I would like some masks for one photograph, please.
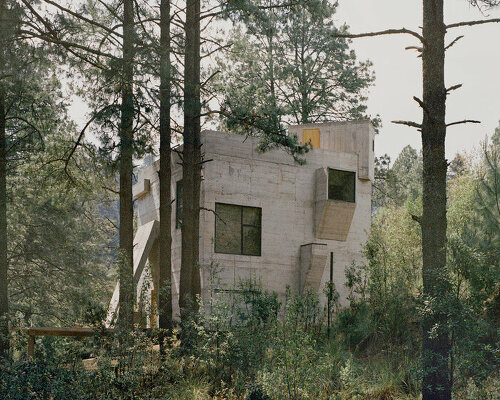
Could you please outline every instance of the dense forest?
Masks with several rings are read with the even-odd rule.
[[[445,87],[445,53],[459,40],[445,35],[458,27],[500,22],[495,18],[444,25],[443,0],[422,0],[424,22],[419,30],[397,29],[352,34],[334,18],[338,3],[326,0],[269,1],[131,0],[0,0],[0,398],[18,399],[495,399],[499,392],[500,238],[500,127],[474,151],[445,159],[445,139],[448,126],[479,121],[446,122],[446,98],[462,86]],[[376,75],[370,62],[358,60],[350,43],[358,38],[397,34],[419,41],[417,62],[423,62],[422,99],[415,97],[423,122],[393,121],[421,131],[422,152],[407,145],[393,162],[387,155],[375,158],[370,234],[363,248],[364,260],[345,269],[349,306],[340,306],[338,289],[332,281],[322,289],[329,305],[322,307],[318,293],[287,291],[284,299],[264,289],[261,281],[239,281],[230,295],[213,296],[209,307],[201,301],[200,268],[205,268],[215,286],[222,268],[219,264],[199,265],[200,193],[205,162],[201,141],[203,127],[259,138],[259,152],[279,148],[300,166],[312,147],[287,131],[287,125],[370,118],[379,132],[381,119],[370,115],[365,104]],[[135,322],[134,235],[137,226],[132,189],[138,167],[149,158],[160,158],[159,180],[160,204],[158,328],[148,329]],[[183,215],[179,297],[180,315],[172,314],[172,216],[171,167],[174,155],[181,159]],[[41,337],[27,357],[28,327],[91,327],[88,337]],[[115,281],[120,281],[118,322],[111,329],[104,324]],[[75,120],[70,107],[74,101],[82,102],[88,111],[83,122]],[[497,7],[496,0],[470,0],[472,7]]]

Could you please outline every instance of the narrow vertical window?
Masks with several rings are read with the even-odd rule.
[[[180,229],[182,225],[182,212],[183,208],[182,199],[182,180],[180,180],[176,182],[176,229]]]

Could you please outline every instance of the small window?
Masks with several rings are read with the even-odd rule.
[[[215,253],[233,254],[257,256],[261,255],[261,208],[234,205],[230,204],[216,203],[215,208],[216,217],[215,220]]]
[[[180,229],[182,226],[182,213],[183,209],[182,198],[182,180],[180,180],[176,182],[176,229]]]
[[[334,169],[328,169],[328,199],[332,200],[336,200],[348,202],[355,202],[355,172],[338,170]]]

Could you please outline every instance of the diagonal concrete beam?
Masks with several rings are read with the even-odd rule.
[[[136,287],[144,270],[144,267],[151,251],[153,245],[159,234],[159,223],[157,220],[153,220],[139,227],[134,238],[134,284]],[[120,284],[117,282],[109,305],[105,325],[107,327],[111,326],[115,322],[119,309],[119,300]]]

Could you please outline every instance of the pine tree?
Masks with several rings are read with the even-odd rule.
[[[185,41],[184,82],[184,117],[183,140],[183,206],[182,245],[179,300],[181,310],[181,318],[188,316],[196,301],[196,296],[201,294],[201,289],[199,265],[199,229],[201,170],[202,166],[201,149],[201,130],[200,65],[200,0],[187,0],[186,5]]]
[[[344,38],[330,39],[335,32],[347,30],[345,26],[337,27],[333,22],[336,6],[326,1],[314,1],[295,4],[289,9],[279,2],[267,2],[255,4],[248,13],[239,16],[244,22],[244,26],[234,30],[230,39],[232,46],[226,58],[220,58],[218,67],[221,71],[216,87],[225,107],[226,125],[233,129],[245,119],[239,114],[254,115],[273,120],[273,125],[284,123],[304,124],[332,120],[341,120],[365,117],[365,93],[374,78],[369,68],[370,62],[360,63]],[[260,8],[264,3],[270,7],[265,9]]]
[[[123,46],[121,86],[121,118],[119,130],[120,136],[120,187],[119,191],[120,201],[120,216],[119,235],[120,239],[119,270],[120,287],[119,308],[119,321],[124,329],[133,329],[134,299],[133,274],[133,209],[132,186],[134,142],[133,124],[134,120],[134,99],[133,94],[135,38],[134,15],[134,0],[123,0]]]
[[[172,201],[171,196],[171,136],[170,121],[171,99],[171,73],[170,50],[171,45],[170,28],[170,0],[161,0],[160,7],[160,105],[160,169],[159,173],[160,197],[160,227],[159,244],[160,252],[159,275],[159,327],[162,332],[160,339],[160,352],[164,354],[164,347],[165,331],[172,328],[172,312],[171,245],[172,241],[171,226]]]
[[[0,82],[0,358],[7,358],[9,353],[8,324],[8,279],[7,274],[8,270],[7,249],[7,188],[6,184],[7,166],[6,116],[4,78],[6,70],[5,66],[6,48],[8,45],[9,32],[6,28],[10,25],[8,22],[8,11],[6,1],[2,0],[0,3],[0,73],[2,75]]]
[[[423,110],[422,123],[410,121],[393,121],[397,123],[421,130],[423,159],[423,213],[421,217],[415,216],[414,220],[419,221],[422,231],[423,275],[423,296],[428,305],[422,319],[422,361],[423,367],[422,400],[447,400],[451,399],[452,377],[449,365],[450,355],[450,335],[448,323],[448,314],[453,302],[449,277],[446,262],[447,235],[446,196],[447,161],[445,157],[445,141],[447,128],[458,124],[479,122],[472,120],[466,120],[446,123],[446,98],[451,91],[462,87],[458,84],[446,89],[445,82],[445,54],[461,37],[456,38],[447,45],[445,43],[446,32],[458,27],[500,22],[500,19],[492,19],[444,24],[444,0],[423,0],[423,19],[422,34],[405,28],[357,34],[337,34],[333,36],[353,38],[400,34],[410,35],[419,40],[421,46],[415,47],[422,57],[423,85],[423,99],[413,98]],[[491,6],[499,4],[497,0],[475,0],[470,2],[475,5],[485,4]]]

